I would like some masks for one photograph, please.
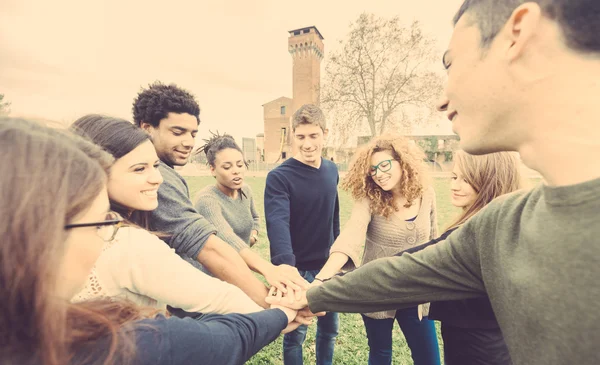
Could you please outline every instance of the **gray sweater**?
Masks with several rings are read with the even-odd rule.
[[[196,211],[190,199],[188,186],[184,178],[179,175],[174,169],[161,161],[159,168],[164,180],[158,191],[158,208],[151,213],[151,230],[169,234],[170,238],[165,241],[183,258],[199,267],[195,260],[206,241],[211,235],[216,233],[214,226],[206,219]]]
[[[600,364],[600,313],[597,309],[600,298],[600,286],[597,281],[600,275],[600,178],[576,185],[560,187],[540,186],[531,191],[512,194],[499,198],[443,241],[416,253],[376,260],[341,277],[335,277],[307,293],[311,311],[363,312],[410,307],[422,302],[465,299],[488,295],[499,324],[515,364],[531,365],[538,364]]]
[[[204,188],[197,196],[195,206],[196,210],[205,217],[208,221],[214,225],[217,231],[217,236],[225,241],[238,251],[248,246],[252,230],[259,230],[259,225],[260,219],[255,207],[250,186],[244,185],[241,190],[245,197],[238,193],[238,198],[234,199],[221,192],[215,185],[211,185]]]

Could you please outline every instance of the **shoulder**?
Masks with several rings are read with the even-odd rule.
[[[267,185],[267,186],[271,184],[283,184],[287,181],[286,176],[289,172],[290,170],[285,168],[285,167],[282,168],[283,165],[281,165],[276,168],[270,171],[267,175],[266,181]]]
[[[144,252],[149,252],[158,249],[162,251],[167,250],[171,250],[171,248],[157,236],[144,229],[130,226],[126,226],[120,228],[115,237],[115,243],[119,245],[122,250],[131,251],[137,255]]]
[[[337,171],[337,165],[333,162],[327,159],[322,158],[322,164],[328,168],[328,169],[332,169],[336,171]]]
[[[469,220],[464,226],[469,226],[473,229],[482,229],[486,232],[500,224],[508,224],[519,220],[524,212],[529,209],[533,209],[533,207],[528,208],[528,205],[537,203],[541,195],[541,188],[535,188],[531,190],[521,190],[511,193],[503,195],[495,199],[486,206],[478,213]]]
[[[370,205],[371,207],[370,200],[366,197],[356,200],[354,202],[353,208],[359,210],[366,210],[370,212],[371,210]]]
[[[218,195],[215,189],[218,189],[213,185],[208,185],[200,190],[196,195],[196,200],[199,201],[205,201],[218,198]]]

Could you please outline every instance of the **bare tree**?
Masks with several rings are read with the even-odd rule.
[[[321,103],[332,123],[332,129],[344,143],[366,124],[372,137],[390,129],[401,129],[424,116],[423,109],[428,113],[433,105],[433,100],[440,93],[442,82],[440,74],[432,71],[432,62],[439,59],[433,38],[424,35],[418,22],[413,22],[409,27],[403,26],[398,18],[387,19],[364,13],[350,27],[350,31],[345,40],[340,42],[339,50],[331,54],[326,64],[324,81],[321,93]]]
[[[10,108],[10,103],[5,101],[4,100],[4,94],[0,94],[0,116],[3,115],[7,115],[10,111],[9,106]]]

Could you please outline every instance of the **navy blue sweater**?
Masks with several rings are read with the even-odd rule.
[[[264,204],[267,232],[270,243],[271,262],[276,265],[283,264],[294,266],[301,270],[316,270],[322,268],[329,256],[329,249],[339,234],[340,229],[339,220],[339,202],[337,188],[339,177],[336,165],[331,161],[323,159],[319,169],[306,165],[294,159],[288,159],[267,175],[264,197]]]
[[[206,315],[199,320],[189,318],[183,319],[172,317],[168,319],[162,316],[153,319],[136,322],[123,331],[132,332],[135,336],[136,352],[133,364],[158,365],[215,364],[224,365],[232,365],[243,364],[265,346],[277,338],[282,330],[287,326],[287,317],[279,308],[249,314]],[[95,341],[80,349],[72,363],[97,364],[99,358],[93,355],[98,352],[104,355],[109,344],[105,341]],[[113,363],[123,363],[118,359]]]

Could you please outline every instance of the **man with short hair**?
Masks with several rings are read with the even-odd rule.
[[[133,104],[133,121],[151,136],[158,156],[161,161],[159,168],[164,180],[158,191],[158,208],[151,213],[151,229],[170,235],[166,242],[180,255],[192,264],[199,263],[215,276],[240,288],[259,305],[267,306],[264,300],[268,290],[252,273],[242,258],[234,248],[216,236],[214,227],[201,215],[196,211],[190,199],[188,186],[184,178],[175,171],[174,167],[187,164],[195,143],[195,137],[198,131],[200,108],[193,95],[173,84],[169,85],[156,82],[139,93]],[[184,277],[177,280],[186,280]]]
[[[329,249],[339,234],[339,204],[337,186],[339,178],[336,164],[322,157],[322,151],[327,133],[325,118],[320,108],[311,104],[305,104],[292,116],[292,130],[296,153],[267,175],[264,198],[267,229],[270,245],[271,259],[274,265],[284,264],[295,266],[309,283],[319,279],[315,277],[329,257]],[[338,327],[338,313],[328,313],[323,317],[317,317],[316,349],[317,365],[331,364]],[[286,365],[303,363],[302,346],[306,336],[307,326],[301,326],[297,330],[285,335],[283,341],[284,361]]]
[[[449,48],[442,59],[448,71],[448,83],[438,109],[446,112],[461,140],[461,147],[472,155],[503,151],[518,151],[526,165],[540,172],[546,182],[529,191],[510,194],[497,199],[442,242],[415,253],[376,260],[307,292],[308,301],[300,300],[297,305],[308,304],[312,311],[368,312],[401,308],[432,301],[467,299],[485,295],[489,298],[515,364],[600,364],[600,312],[596,310],[600,296],[600,223],[600,125],[597,108],[600,82],[600,4],[597,0],[465,0],[454,20],[455,27]]]

